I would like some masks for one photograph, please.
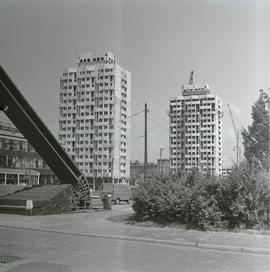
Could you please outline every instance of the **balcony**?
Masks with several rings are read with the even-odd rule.
[[[102,108],[99,108],[95,107],[94,110],[94,112],[98,112],[99,113],[104,111],[106,109]]]
[[[76,143],[75,148],[94,148],[94,144],[89,144],[91,143],[87,144],[82,143],[84,144]]]
[[[114,114],[103,114],[103,118],[108,118],[106,119],[114,118]]]
[[[94,155],[101,155],[106,154],[106,152],[95,150],[93,152]]]
[[[195,155],[189,154],[190,155],[186,154],[185,157],[185,158],[189,159],[200,158],[200,155],[198,154],[193,154]]]
[[[112,158],[103,158],[102,160],[103,162],[112,163]]]
[[[93,168],[95,170],[100,170],[104,169],[104,166],[100,165],[94,165]]]
[[[103,144],[103,147],[106,148],[113,148],[113,144],[111,143],[109,144]]]
[[[102,132],[105,133],[110,134],[114,132],[114,130],[112,129],[103,129]]]

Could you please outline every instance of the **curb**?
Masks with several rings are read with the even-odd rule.
[[[40,232],[52,233],[66,235],[70,235],[83,237],[104,238],[104,239],[119,240],[131,241],[165,245],[176,246],[195,247],[200,249],[204,249],[235,252],[250,253],[255,254],[270,255],[270,248],[253,248],[249,247],[227,246],[210,244],[206,243],[202,243],[198,241],[196,242],[182,241],[162,240],[149,238],[145,238],[129,236],[110,235],[102,234],[94,234],[80,233],[68,232],[58,231],[43,229],[38,229],[27,227],[19,227],[4,225],[0,225],[0,228],[7,228],[23,230],[28,230]]]
[[[227,246],[217,245],[205,243],[198,243],[198,248],[206,249],[210,249],[224,251],[238,252],[249,253],[257,254],[270,255],[270,249],[266,248],[257,248],[245,247],[231,246]]]

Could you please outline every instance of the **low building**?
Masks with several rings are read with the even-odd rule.
[[[148,163],[147,168],[147,177],[151,177],[168,176],[170,175],[170,161],[167,159],[163,159],[160,161],[161,160],[157,160],[157,163]],[[144,177],[144,163],[138,161],[134,161],[130,163],[130,172],[131,178],[135,178]]]
[[[130,174],[131,178],[132,178],[144,177],[144,163],[138,161],[134,161],[130,163]],[[149,177],[153,177],[158,176],[159,171],[158,170],[158,165],[154,163],[148,163],[147,170],[147,176]]]
[[[157,160],[157,166],[159,171],[159,175],[163,177],[167,177],[170,176],[170,160],[168,159],[162,159],[160,160],[161,159]]]
[[[21,185],[19,184],[33,185],[54,184],[59,183],[58,179],[55,175],[49,168],[39,155],[30,144],[16,128],[10,123],[5,123],[1,122],[0,125],[0,184],[7,184]]]
[[[227,168],[222,168],[222,177],[226,177],[232,172],[232,168],[230,167],[225,167]]]
[[[34,170],[30,170],[26,173],[25,169],[15,168],[2,168],[1,166],[0,171],[0,184],[9,185],[39,185],[40,176],[39,172]]]

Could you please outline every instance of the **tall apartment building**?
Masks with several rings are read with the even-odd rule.
[[[211,173],[217,175],[222,175],[222,104],[220,98],[216,95],[211,93],[208,85],[202,86],[197,86],[193,84],[193,80],[192,77],[188,86],[182,86],[182,95],[176,97],[170,98],[170,157],[171,173],[177,173],[183,171],[189,171],[193,168],[198,168],[204,173]]]
[[[130,149],[129,145],[130,125],[130,121],[126,118],[130,116],[131,106],[130,102],[131,96],[131,73],[123,68],[117,63],[113,54],[109,52],[102,55],[96,55],[92,53],[87,53],[79,56],[78,60],[77,67],[65,70],[60,79],[59,129],[59,139],[65,149],[81,170],[90,181],[96,179],[101,178],[106,182],[125,182],[129,179],[130,175],[129,165],[130,161]]]

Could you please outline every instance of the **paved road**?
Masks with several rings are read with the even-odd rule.
[[[123,205],[115,206],[114,204],[112,211],[108,211],[84,213],[78,213],[42,216],[24,216],[8,214],[0,214],[0,226],[5,226],[35,229],[73,233],[91,234],[113,236],[123,236],[154,239],[175,241],[178,242],[188,242],[209,244],[242,248],[270,248],[270,235],[265,235],[245,233],[223,232],[207,231],[205,232],[193,230],[186,230],[178,227],[172,228],[168,227],[160,228],[161,227],[146,226],[141,224],[136,226],[119,222],[115,222],[116,219],[125,215],[133,214],[130,205]],[[106,220],[109,217],[113,217],[114,221]]]
[[[66,271],[117,271],[121,272],[128,271],[207,271],[235,271],[239,272],[244,271],[264,272],[269,271],[269,256],[254,254],[205,250],[191,247],[178,247],[165,245],[131,241],[115,240],[101,238],[85,237],[75,235],[45,232],[17,229],[0,228],[0,255],[13,255],[25,258],[22,261],[8,264],[0,264],[0,271],[36,271],[51,271],[55,272]],[[33,267],[33,262],[36,263]]]

